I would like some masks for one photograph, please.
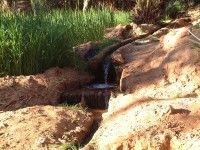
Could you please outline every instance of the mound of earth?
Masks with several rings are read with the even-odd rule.
[[[28,107],[26,106],[43,105],[55,105],[60,103],[60,99],[61,93],[62,93],[67,90],[70,90],[78,88],[82,85],[92,81],[93,77],[85,73],[79,72],[73,69],[67,68],[63,69],[57,68],[48,69],[45,73],[36,75],[24,76],[8,77],[0,78],[0,110],[6,111],[9,110],[15,110],[21,108]]]
[[[89,131],[91,127],[93,120],[91,114],[80,108],[72,107],[64,107],[42,106],[35,106],[31,107],[24,108],[16,111],[9,111],[0,113],[0,149],[7,150],[44,150],[48,149],[52,150],[54,149],[58,149],[62,143],[69,142],[80,143]]]

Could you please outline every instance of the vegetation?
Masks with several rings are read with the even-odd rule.
[[[170,18],[174,18],[177,17],[177,14],[182,11],[184,11],[184,10],[186,6],[182,2],[178,0],[173,0],[175,1],[170,1],[167,7],[165,13],[166,11],[166,16]]]
[[[193,34],[193,36],[195,39],[196,40],[191,40],[194,44],[195,46],[199,48],[200,51],[200,37],[199,37],[195,34]],[[200,29],[200,20],[199,20],[194,27],[194,28],[199,29]],[[200,15],[198,18],[200,19]]]
[[[113,44],[118,42],[118,40],[116,39],[104,39],[98,47],[97,47],[99,51],[102,49],[103,49]]]
[[[67,103],[63,103],[59,106],[66,107],[69,109],[69,110],[83,112],[81,113],[86,113],[87,111],[87,107],[82,107],[82,106],[78,104],[74,105],[68,105]]]
[[[78,150],[77,146],[75,144],[71,143],[64,143],[66,144],[62,144],[61,149],[62,150]]]
[[[174,19],[174,18],[178,17],[178,14],[185,11],[190,6],[195,5],[200,3],[200,1],[192,0],[168,0],[170,1],[162,0],[136,0],[136,4],[134,8],[133,15],[133,21],[139,24],[142,23],[152,23],[154,24],[159,23],[162,19],[166,18],[170,18]]]
[[[164,14],[164,11],[167,6],[167,2],[164,0],[136,0],[136,4],[134,10],[133,18],[134,22],[139,23],[137,24],[144,23],[156,23],[162,19]]]
[[[107,9],[97,10],[92,9],[86,12],[67,10],[59,10],[53,11],[46,13],[38,13],[33,15],[29,14],[30,15],[15,13],[0,13],[0,71],[1,75],[9,74],[11,75],[28,74],[32,74],[44,71],[46,69],[55,66],[61,66],[59,67],[70,65],[75,66],[78,64],[76,59],[80,59],[75,57],[72,47],[85,42],[92,40],[98,40],[103,38],[103,33],[105,28],[117,25],[117,24],[121,23],[119,17],[123,13],[114,13]],[[122,23],[128,22],[128,17],[122,20]]]
[[[130,9],[129,10],[134,6],[135,2],[135,0],[19,0],[22,1],[31,2],[34,7],[38,9],[42,9],[40,8],[45,9],[43,8],[48,9],[60,8],[69,9],[81,9],[81,11],[86,3],[88,4],[87,8],[91,8],[102,7],[102,5],[106,5],[107,7],[111,7],[115,9],[121,9],[126,10]],[[8,5],[7,7],[13,7],[13,3],[14,3],[18,0],[0,0],[2,1]]]
[[[66,66],[74,66],[80,69],[85,68],[85,63],[73,53],[73,47],[88,41],[102,40],[104,29],[119,24],[127,24],[131,13],[117,10],[115,9],[126,9],[130,3],[130,5],[134,11],[133,20],[137,23],[156,23],[167,16],[171,17],[176,16],[177,13],[186,9],[190,2],[196,4],[200,2],[197,0],[171,0],[167,1],[163,0],[102,0],[99,1],[95,0],[88,0],[90,7],[95,7],[84,12],[82,11],[83,5],[86,0],[67,0],[22,0],[20,1],[31,2],[31,7],[32,11],[30,14],[16,13],[16,5],[12,4],[19,2],[15,0],[4,0],[0,2],[0,6],[6,5],[13,12],[0,12],[0,76],[7,75],[32,74],[41,72],[51,67],[57,66],[61,67]],[[112,7],[113,12],[105,7]],[[105,4],[99,6],[96,8],[97,4]],[[64,8],[62,9],[53,9],[51,8]],[[100,45],[98,51],[102,49]]]

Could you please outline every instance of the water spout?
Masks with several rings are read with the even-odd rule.
[[[103,65],[104,77],[104,83],[107,84],[108,84],[108,77],[109,71],[111,64],[110,59],[106,58],[108,59],[105,59],[105,61]]]

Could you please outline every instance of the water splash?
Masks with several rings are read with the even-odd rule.
[[[104,83],[107,84],[108,84],[108,80],[109,68],[110,70],[111,63],[110,59],[105,59],[105,61],[103,65],[104,77]]]

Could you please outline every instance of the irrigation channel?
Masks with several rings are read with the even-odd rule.
[[[112,83],[109,83],[109,76],[111,71],[112,63],[110,58],[106,58],[101,66],[102,70],[102,74],[104,81],[105,82],[99,82],[97,81],[91,84],[83,86],[83,87],[77,90],[63,93],[62,97],[61,98],[61,102],[70,105],[75,105],[79,103],[81,103],[86,106],[89,110],[91,112],[94,114],[94,121],[90,131],[87,136],[87,138],[82,141],[81,146],[83,146],[89,142],[93,136],[94,134],[98,129],[102,119],[102,114],[107,111],[109,103],[109,100],[111,96],[111,92],[117,88],[117,85]]]

